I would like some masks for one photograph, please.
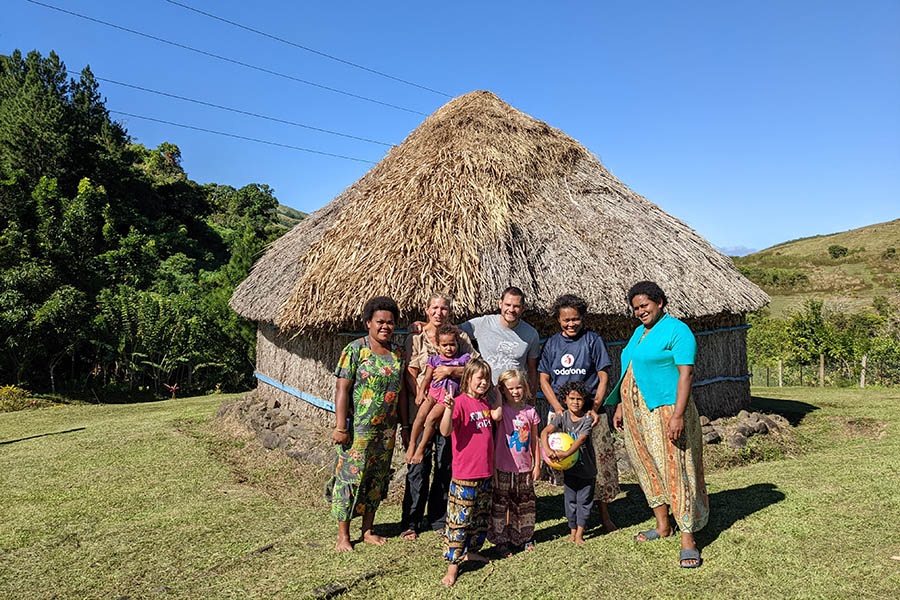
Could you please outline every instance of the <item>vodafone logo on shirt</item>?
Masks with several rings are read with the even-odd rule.
[[[569,353],[565,353],[560,359],[560,363],[565,368],[553,370],[555,375],[586,375],[587,373],[586,369],[575,368],[571,368],[575,361],[575,357]]]

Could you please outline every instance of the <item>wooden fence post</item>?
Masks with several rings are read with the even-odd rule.
[[[778,359],[778,386],[779,388],[783,387],[783,363],[782,359]]]
[[[863,354],[861,361],[860,388],[865,388],[866,367],[867,361],[867,355]]]
[[[825,368],[824,353],[821,353],[819,357],[820,358],[819,363],[819,387],[824,387],[825,383]]]

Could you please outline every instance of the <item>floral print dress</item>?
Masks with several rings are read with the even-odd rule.
[[[338,361],[334,376],[351,381],[352,385],[348,416],[351,422],[349,429],[351,438],[347,445],[336,445],[337,458],[334,473],[328,485],[333,515],[338,521],[347,521],[366,512],[374,512],[387,494],[391,471],[391,462],[395,442],[397,415],[397,401],[400,394],[402,378],[403,352],[394,346],[386,356],[373,352],[368,343],[368,336],[352,342],[345,347]]]

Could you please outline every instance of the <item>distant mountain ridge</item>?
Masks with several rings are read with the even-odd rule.
[[[734,246],[722,247],[714,246],[714,248],[725,255],[735,257],[735,256],[740,257],[757,252],[759,249],[744,247],[746,246]]]

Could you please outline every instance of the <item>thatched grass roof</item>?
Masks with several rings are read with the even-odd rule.
[[[272,244],[231,298],[231,306],[243,316],[293,330],[339,328],[357,322],[364,302],[373,295],[391,295],[405,314],[419,314],[433,291],[448,292],[456,298],[457,318],[494,311],[501,290],[515,284],[527,293],[530,311],[547,312],[557,296],[570,291],[586,298],[595,314],[628,314],[624,296],[631,284],[642,279],[656,280],[670,297],[670,311],[679,318],[752,311],[768,303],[768,295],[738,273],[731,262],[685,224],[626,187],[576,140],[504,103],[490,92],[476,91],[454,99],[434,113],[360,180]]]

